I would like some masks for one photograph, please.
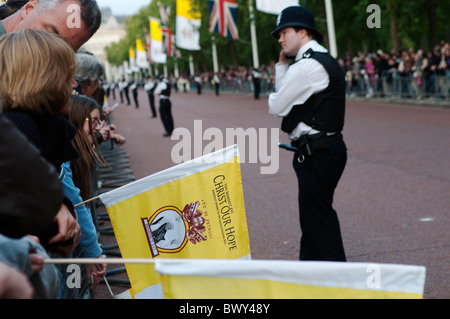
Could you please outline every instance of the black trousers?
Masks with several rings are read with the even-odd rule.
[[[321,141],[319,149],[314,149],[312,155],[300,163],[298,159],[298,153],[294,153],[293,166],[297,176],[298,181],[299,193],[298,197],[299,205],[300,225],[302,233],[300,247],[300,260],[346,261],[338,217],[336,212],[333,208],[333,201],[334,193],[345,167],[347,159],[347,149],[342,137],[324,137]]]
[[[123,92],[125,96],[127,102],[127,106],[128,105],[132,104],[130,102],[129,94],[129,90],[128,87],[126,88],[124,88]]]
[[[152,93],[147,93],[148,95],[150,107],[152,114],[153,117],[156,117],[156,112],[155,105],[154,94]]]
[[[132,90],[133,98],[133,99],[135,103],[135,108],[139,108],[138,95],[138,93],[137,88],[136,90]]]
[[[260,91],[261,87],[260,83],[260,79],[258,78],[259,79],[255,79],[253,80],[254,86],[254,97],[255,99],[259,99]]]
[[[160,99],[160,106],[159,111],[162,122],[165,129],[168,134],[172,134],[172,133],[174,129],[174,123],[171,111],[171,101],[168,99]]]

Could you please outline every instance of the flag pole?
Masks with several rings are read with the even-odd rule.
[[[46,258],[44,260],[44,264],[52,264],[56,265],[59,264],[155,264],[157,259],[165,261],[163,262],[180,263],[184,263],[192,261],[199,262],[208,262],[212,259],[202,259],[180,258]],[[237,261],[240,259],[226,259],[232,261]]]
[[[218,65],[217,50],[215,41],[215,37],[213,36],[211,37],[212,43],[212,47],[213,61],[213,65],[214,73],[217,73],[218,71]]]
[[[177,57],[176,59],[175,57],[174,64],[174,74],[175,78],[178,78],[179,76],[178,61]]]
[[[97,197],[94,197],[85,201],[82,202],[75,205],[74,204],[74,208],[75,208],[79,206],[83,205],[98,199],[101,197],[99,196],[95,196]]]
[[[194,68],[193,57],[191,53],[189,56],[189,60],[190,74],[193,76],[195,73]]]
[[[48,258],[44,260],[44,264],[154,264],[156,259],[151,258]]]
[[[337,50],[336,39],[334,21],[332,2],[331,0],[325,0],[326,12],[327,26],[330,45],[330,52],[332,56],[336,58],[337,56]]]
[[[250,0],[248,1],[249,5],[249,11],[250,23],[251,39],[252,47],[253,59],[253,63],[255,68],[259,68],[259,59],[257,41],[256,28],[254,15],[253,6],[253,2],[254,1]]]

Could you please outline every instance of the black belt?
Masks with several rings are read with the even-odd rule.
[[[310,135],[306,134],[302,135],[296,140],[292,141],[291,144],[296,150],[298,154],[299,160],[302,163],[306,157],[313,155],[315,151],[326,148],[329,142],[335,140],[342,139],[343,137],[341,132],[336,133],[329,135],[325,132],[321,132],[319,133]]]

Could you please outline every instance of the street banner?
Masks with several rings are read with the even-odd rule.
[[[151,17],[149,17],[150,24],[151,52],[151,58],[152,62],[157,63],[166,64],[167,56],[164,51],[163,44],[163,40],[161,28],[161,24],[159,19]]]
[[[136,66],[142,69],[148,69],[149,67],[149,63],[147,54],[145,46],[142,40],[140,39],[136,39]]]
[[[176,5],[176,43],[177,47],[188,50],[196,51],[201,49],[199,43],[200,35],[199,30],[201,23],[201,13],[192,9],[192,0],[177,0]]]
[[[169,299],[342,299],[422,299],[425,281],[425,267],[405,265],[337,262],[246,260],[182,260],[178,261],[159,259],[155,261],[155,269],[161,276],[164,298]]]
[[[250,259],[250,249],[243,195],[238,148],[235,145],[178,165],[108,192],[99,196],[107,209],[122,257],[127,258],[181,258],[204,259]],[[126,269],[131,285],[130,294],[136,299],[163,298],[159,274],[154,271],[154,264],[127,264]]]
[[[239,39],[237,24],[238,8],[238,4],[233,0],[210,0],[209,3],[210,14],[209,27],[209,31],[217,33],[224,37],[228,37],[234,39]]]
[[[134,48],[130,46],[129,49],[129,70],[131,73],[136,71],[137,70],[136,63],[136,54]]]
[[[281,13],[281,11],[287,7],[295,5],[299,5],[299,1],[297,0],[275,0],[277,1],[271,0],[256,0],[256,6],[257,10],[267,13],[272,14],[277,14],[277,15]]]

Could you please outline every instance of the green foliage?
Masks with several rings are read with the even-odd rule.
[[[447,20],[447,14],[450,10],[450,1],[430,0],[421,0],[410,2],[395,0],[340,0],[333,2],[333,9],[337,44],[339,56],[354,55],[360,52],[371,52],[381,49],[388,52],[393,48],[395,43],[400,43],[402,49],[415,49],[422,48],[428,50],[437,44],[439,40],[450,40],[450,25]],[[209,32],[209,8],[207,0],[192,0],[193,6],[202,13],[202,23],[199,30],[201,51],[191,51],[181,50],[182,57],[177,62],[181,73],[189,73],[189,55],[193,56],[197,72],[209,71],[213,70],[212,59],[212,45],[213,37],[216,44],[220,68],[235,67],[239,65],[253,66],[250,29],[249,0],[235,0],[239,4],[238,19],[239,40],[232,40]],[[111,44],[107,49],[107,56],[110,63],[117,65],[128,59],[128,48],[135,45],[136,38],[140,38],[145,41],[145,29],[148,29],[148,16],[159,17],[159,11],[158,2],[171,9],[169,26],[175,34],[176,6],[176,0],[153,0],[148,6],[141,9],[139,13],[129,18],[126,23],[127,36],[118,43]],[[257,30],[257,36],[260,65],[276,62],[280,49],[276,39],[271,36],[270,32],[275,28],[277,16],[260,12],[254,9],[254,14]],[[315,16],[317,28],[324,36],[324,45],[329,48],[324,0],[300,0],[300,4],[309,8]],[[380,14],[381,28],[375,28],[371,29],[367,27],[367,19],[372,12],[367,12],[368,5],[373,3],[379,5],[381,10]],[[169,69],[173,69],[174,59],[169,57],[167,63]],[[398,29],[397,35],[391,32],[392,23],[396,24]]]

